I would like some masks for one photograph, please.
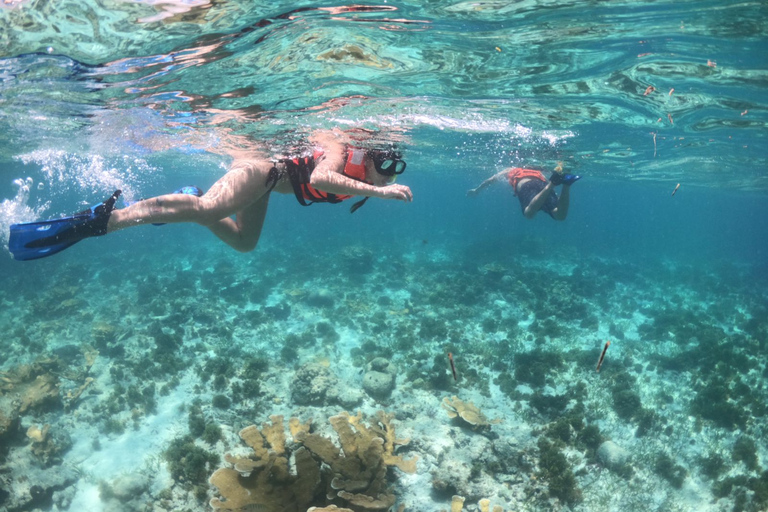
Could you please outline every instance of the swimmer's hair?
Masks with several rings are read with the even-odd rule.
[[[395,144],[391,144],[390,146],[383,149],[377,148],[366,149],[366,155],[371,158],[375,160],[398,159],[403,159],[403,155],[401,150]]]

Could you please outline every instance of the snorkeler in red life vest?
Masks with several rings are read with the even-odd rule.
[[[298,202],[304,206],[317,202],[337,203],[352,198],[354,195],[343,195],[335,194],[316,189],[311,183],[311,175],[314,170],[316,163],[324,154],[322,150],[315,150],[312,156],[281,160],[284,165]],[[361,148],[347,147],[347,159],[341,174],[355,180],[371,184],[366,179],[366,159],[372,159],[375,167],[378,172],[390,177],[389,183],[393,183],[397,175],[402,174],[406,166],[399,153],[392,151],[367,151]],[[364,204],[367,197],[352,206],[351,212],[355,211]],[[276,167],[271,172],[280,174]],[[276,175],[272,174],[269,179],[273,180]]]
[[[474,196],[493,183],[499,181],[505,177],[512,188],[514,195],[518,197],[524,216],[529,219],[533,218],[539,211],[544,211],[556,220],[564,220],[568,215],[570,186],[582,177],[571,174],[564,174],[557,169],[547,180],[540,171],[531,169],[517,168],[508,168],[483,181],[480,185],[468,191],[467,196]],[[562,191],[559,197],[554,190],[555,185],[563,185]]]
[[[205,226],[224,242],[240,252],[252,251],[257,245],[263,226],[271,193],[294,194],[301,205],[308,205],[317,202],[337,203],[355,196],[365,197],[352,206],[351,211],[355,211],[370,197],[411,202],[413,197],[409,187],[394,183],[397,176],[405,170],[406,164],[400,153],[394,150],[360,149],[352,146],[348,135],[339,130],[316,131],[309,140],[317,149],[311,157],[272,160],[251,152],[240,151],[236,153],[227,173],[204,194],[195,187],[186,187],[174,193],[138,201],[122,209],[115,209],[115,203],[121,192],[117,190],[109,199],[82,212],[66,218],[12,225],[9,246],[16,260],[30,260],[52,255],[88,237],[99,236],[137,225],[192,222]]]

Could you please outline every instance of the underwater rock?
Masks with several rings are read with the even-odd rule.
[[[469,481],[471,477],[471,466],[459,458],[454,457],[453,450],[449,455],[443,458],[437,467],[431,471],[432,483],[433,489],[438,492],[443,493],[464,492],[469,486]]]
[[[346,386],[340,383],[336,386],[329,388],[326,394],[327,400],[329,402],[334,402],[346,408],[353,408],[359,405],[363,399],[363,393],[358,387]]]
[[[318,363],[308,363],[299,368],[296,372],[290,386],[293,400],[296,404],[303,405],[325,405],[329,398],[330,391],[330,398],[338,398],[338,392],[336,390],[338,383],[338,378],[332,373],[328,367]]]
[[[147,476],[135,473],[129,475],[117,478],[113,483],[111,489],[112,497],[117,501],[124,504],[129,502],[133,499],[140,497],[149,487],[150,482]]]
[[[308,305],[319,308],[332,308],[335,304],[335,298],[331,291],[327,289],[318,289],[312,291],[305,296],[304,301]]]
[[[52,500],[55,505],[60,510],[68,510],[76,494],[76,486],[70,486],[63,489],[54,491],[52,496]]]
[[[516,474],[520,468],[525,469],[529,469],[530,464],[527,464],[524,458],[524,454],[521,450],[516,439],[511,437],[504,436],[498,439],[493,440],[491,444],[493,453],[498,463],[498,469],[507,474]]]
[[[390,395],[395,386],[395,374],[396,370],[389,360],[379,357],[371,361],[367,366],[368,371],[364,374],[363,381],[363,388],[371,397],[378,398],[385,398]]]
[[[394,376],[386,373],[374,371],[368,371],[363,378],[363,387],[369,395],[375,398],[387,398],[394,388]]]
[[[608,469],[621,469],[626,463],[629,455],[627,451],[611,441],[606,441],[600,445],[597,451],[597,457]]]
[[[54,494],[70,487],[79,479],[75,470],[65,465],[61,465],[46,469],[38,469],[32,462],[30,455],[26,455],[22,452],[14,452],[17,454],[13,463],[8,465],[14,467],[16,471],[4,473],[0,471],[0,510],[50,510],[53,500]],[[3,497],[3,490],[8,494]],[[21,474],[25,478],[20,478]]]
[[[360,246],[349,246],[342,249],[339,255],[339,259],[346,269],[347,275],[352,274],[368,274],[373,270],[374,260],[374,254],[370,249]]]

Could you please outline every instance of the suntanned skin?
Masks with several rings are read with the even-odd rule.
[[[552,182],[547,181],[546,186],[533,198],[524,211],[524,216],[531,220],[540,210],[556,186]],[[569,204],[570,185],[564,184],[556,206],[552,211],[552,215],[555,220],[565,220],[568,214]],[[478,187],[468,190],[467,195],[473,196],[493,183],[499,181],[506,181],[506,176],[513,168],[508,168],[496,174],[482,182]],[[529,182],[532,178],[523,178],[517,184],[518,189],[525,183]],[[518,193],[516,188],[515,193]]]
[[[153,223],[172,223],[193,222],[207,227],[220,239],[238,251],[247,253],[255,248],[261,235],[270,196],[267,180],[271,168],[277,164],[263,157],[236,156],[227,173],[220,179],[201,197],[184,194],[168,194],[140,201],[124,209],[114,210],[110,217],[107,228],[108,233],[134,226]],[[316,189],[330,193],[383,198],[412,202],[413,196],[409,187],[396,184],[386,184],[389,178],[378,173],[370,160],[366,159],[366,183],[355,180],[341,174],[346,164],[346,138],[342,131],[316,131],[309,140],[324,151],[311,175],[310,184]],[[293,189],[286,175],[271,190],[283,194],[293,194]]]

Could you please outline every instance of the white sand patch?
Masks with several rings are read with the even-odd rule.
[[[113,439],[105,436],[100,437],[100,450],[94,452],[90,433],[83,430],[73,432],[74,445],[65,458],[65,463],[73,464],[83,472],[83,476],[75,486],[76,492],[68,510],[96,512],[109,509],[110,503],[102,501],[99,492],[98,484],[103,481],[112,484],[117,480],[133,473],[139,473],[150,477],[150,490],[156,492],[174,484],[162,458],[161,454],[172,439],[187,432],[187,416],[179,411],[182,405],[191,401],[194,397],[190,390],[194,385],[193,376],[187,374],[178,387],[165,397],[158,396],[157,413],[143,419],[137,430],[129,430]]]

